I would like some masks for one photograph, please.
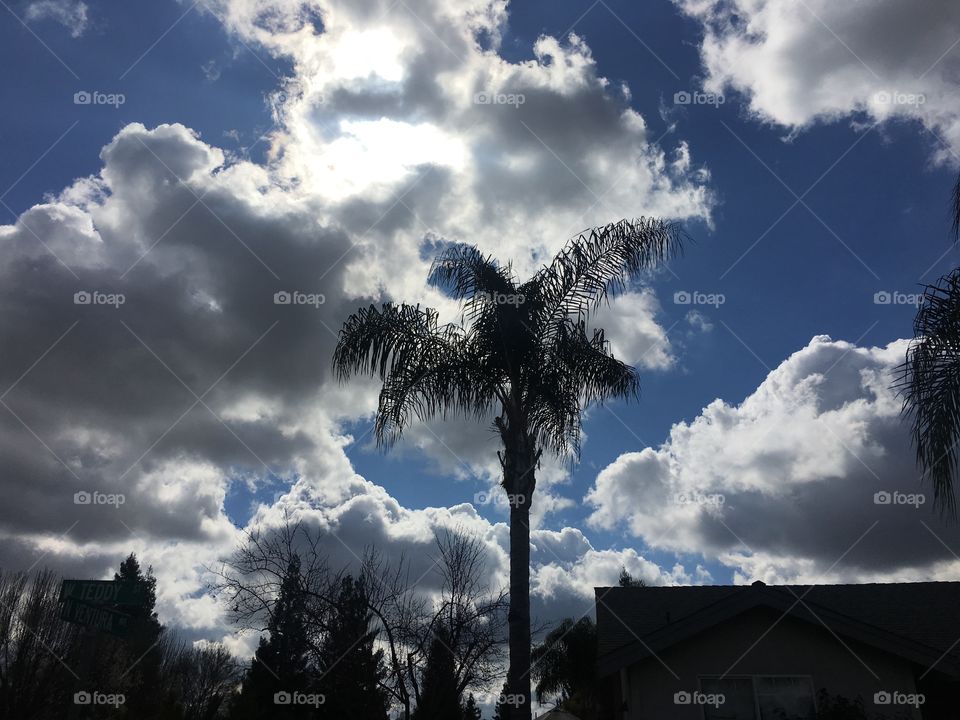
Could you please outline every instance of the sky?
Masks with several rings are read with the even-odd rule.
[[[237,637],[207,588],[220,561],[249,533],[299,519],[319,534],[334,563],[351,564],[372,543],[393,559],[408,557],[431,590],[434,533],[454,528],[483,538],[492,586],[506,582],[507,508],[497,493],[496,439],[488,425],[456,419],[415,424],[389,453],[376,448],[371,433],[378,388],[371,380],[339,384],[329,370],[337,329],[350,312],[373,301],[419,302],[457,320],[458,306],[424,283],[432,256],[448,241],[469,242],[529,275],[580,231],[626,217],[653,216],[678,220],[690,236],[684,256],[638,280],[596,316],[617,355],[641,371],[641,399],[587,410],[580,461],[545,457],[533,506],[531,602],[543,622],[592,612],[592,587],[615,583],[621,566],[650,584],[872,582],[960,578],[959,529],[937,513],[915,463],[894,383],[909,340],[919,292],[960,262],[949,228],[949,195],[960,164],[960,5],[948,1],[610,0],[508,3],[497,0],[214,0],[125,4],[54,0],[7,0],[0,11],[0,61],[5,112],[0,117],[0,405],[0,567],[23,571],[46,565],[70,577],[106,577],[131,550],[158,575],[160,619],[194,638],[223,639],[239,653],[251,640]],[[276,293],[298,293],[298,303],[276,303]]]

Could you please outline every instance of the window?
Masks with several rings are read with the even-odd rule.
[[[701,692],[708,695],[724,695],[723,704],[703,706],[705,720],[812,720],[816,717],[811,677],[801,676],[739,676],[722,678],[700,678]]]

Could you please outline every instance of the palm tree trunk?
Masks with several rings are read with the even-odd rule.
[[[532,496],[535,486],[535,470],[539,457],[533,439],[525,433],[513,431],[506,434],[502,459],[503,483],[510,506],[510,601],[508,619],[509,643],[509,661],[506,704],[507,716],[510,720],[531,720],[531,628],[529,590],[530,574],[530,532],[529,521]]]
[[[508,618],[509,638],[509,660],[508,683],[510,701],[508,717],[512,720],[531,720],[530,692],[531,634],[529,590],[530,571],[529,512],[529,502],[525,502],[520,506],[519,502],[510,508],[510,606]]]

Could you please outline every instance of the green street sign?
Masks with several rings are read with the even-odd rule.
[[[60,611],[60,618],[68,622],[79,624],[93,629],[120,637],[126,636],[129,629],[131,617],[123,613],[108,608],[90,604],[69,597],[62,600]]]
[[[146,604],[146,594],[143,586],[137,583],[118,581],[86,580],[64,580],[61,588],[60,601],[71,599],[80,601],[93,605],[119,605],[142,606]]]

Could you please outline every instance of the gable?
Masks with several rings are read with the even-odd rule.
[[[728,586],[663,588],[597,588],[597,618],[601,676],[653,655],[754,608],[765,607],[779,616],[787,616],[850,642],[858,642],[918,664],[937,664],[937,671],[960,677],[960,660],[951,647],[960,636],[960,627],[951,635],[957,616],[960,583],[914,583],[896,585],[770,586],[759,584],[744,587]]]

